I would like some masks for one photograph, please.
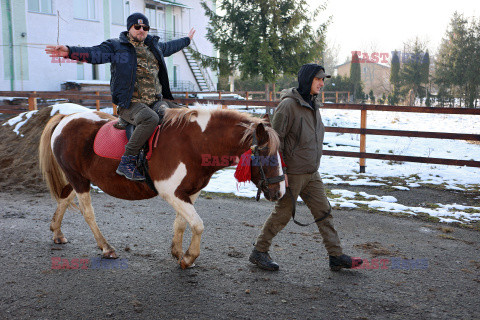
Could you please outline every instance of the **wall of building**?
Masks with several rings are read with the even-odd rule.
[[[361,79],[364,85],[364,92],[368,94],[371,89],[376,97],[381,97],[385,93],[389,92],[390,84],[389,80],[390,76],[390,68],[386,66],[374,63],[360,63]],[[349,76],[350,74],[351,63],[350,62],[343,64],[336,67],[337,74],[343,76]]]
[[[8,27],[6,20],[6,1],[10,1],[13,7],[12,13],[14,38],[15,78],[13,90],[24,90],[51,91],[60,90],[60,84],[68,80],[77,80],[79,76],[79,71],[83,70],[83,80],[93,80],[92,64],[61,63],[47,56],[44,50],[46,45],[56,45],[58,32],[58,44],[89,46],[97,45],[106,39],[118,37],[120,33],[126,30],[126,20],[122,25],[114,24],[111,17],[112,0],[95,0],[95,18],[89,20],[75,18],[73,0],[52,0],[52,14],[29,12],[28,7],[28,0],[2,0],[2,5],[0,42],[3,46],[0,52],[0,90],[11,90]],[[173,22],[172,15],[176,14],[180,19],[180,32],[187,34],[192,26],[197,30],[194,40],[202,53],[212,55],[213,47],[205,38],[208,21],[206,17],[199,19],[203,14],[203,10],[200,5],[200,0],[185,0],[181,2],[193,9],[182,8],[177,6],[166,6],[166,31],[173,31]],[[174,66],[178,67],[178,80],[196,82],[182,51],[166,58],[169,77],[172,82]],[[145,0],[130,0],[130,13],[137,12],[145,13]],[[110,81],[110,64],[98,65],[99,80]],[[202,10],[200,15],[196,10]]]

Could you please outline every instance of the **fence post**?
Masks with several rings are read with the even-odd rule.
[[[325,96],[323,90],[322,92],[322,103],[326,102],[325,101]]]
[[[96,102],[96,110],[99,111],[100,111],[100,100],[97,99]],[[95,93],[98,97],[99,95],[99,91],[96,91]]]
[[[249,97],[249,93],[247,90],[246,92],[246,101],[248,102]],[[248,110],[248,104],[246,104],[246,110]]]
[[[362,106],[361,115],[361,121],[360,128],[361,126],[360,143],[360,152],[365,154],[366,150],[366,136],[365,131],[367,124],[367,111],[365,107],[365,105]],[[360,173],[365,173],[366,163],[366,159],[364,158],[360,158]]]
[[[334,92],[336,93],[336,103],[338,103],[338,91]]]
[[[28,101],[28,107],[29,111],[36,110],[37,110],[37,98],[33,96],[35,96],[36,95],[36,91],[33,91],[33,94],[29,96]]]
[[[116,105],[112,103],[113,109],[113,115],[117,115],[117,105]]]
[[[223,99],[222,98],[222,94],[221,91],[217,92],[219,93],[219,100]],[[222,105],[222,109],[227,109],[227,106],[226,105]]]
[[[185,96],[186,100],[187,99],[189,98],[188,91],[186,91]],[[186,105],[187,109],[189,105],[187,102]]]

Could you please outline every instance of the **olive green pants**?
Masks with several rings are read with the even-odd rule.
[[[120,117],[127,122],[136,126],[136,127],[130,139],[125,147],[125,156],[133,155],[137,155],[142,147],[143,147],[152,134],[159,123],[159,115],[147,105],[142,103],[132,103],[129,108],[119,108],[118,112]]]
[[[331,209],[326,195],[323,183],[318,172],[311,174],[288,174],[288,183],[293,195],[293,199],[297,199],[299,195],[310,210],[315,219],[323,217]],[[261,232],[256,241],[255,248],[261,252],[267,252],[271,246],[272,240],[287,224],[290,220],[292,216],[293,204],[290,196],[287,192],[285,196],[278,200],[273,211],[267,219],[262,228]],[[322,238],[326,249],[329,255],[338,256],[342,254],[342,250],[339,237],[334,227],[332,214],[325,219],[316,223]]]

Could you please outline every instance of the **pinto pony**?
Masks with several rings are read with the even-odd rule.
[[[191,266],[200,253],[201,235],[204,229],[203,222],[194,208],[194,203],[201,191],[208,183],[213,173],[223,168],[237,163],[240,156],[252,147],[255,141],[257,154],[264,157],[277,158],[276,164],[264,167],[251,165],[251,181],[259,186],[268,200],[274,201],[285,195],[285,181],[280,181],[283,174],[279,152],[279,140],[277,134],[269,125],[268,120],[257,118],[247,114],[232,110],[182,109],[167,109],[163,123],[160,127],[158,145],[153,150],[149,163],[149,173],[159,196],[169,203],[176,211],[171,252],[183,269]],[[104,258],[118,258],[115,250],[107,241],[98,228],[91,202],[90,189],[92,183],[113,197],[130,200],[139,200],[155,197],[157,193],[142,182],[133,182],[115,173],[119,160],[101,157],[94,152],[94,140],[97,132],[107,122],[116,120],[114,116],[101,112],[92,111],[67,115],[56,115],[49,120],[42,134],[39,147],[40,167],[52,195],[58,204],[50,225],[54,242],[61,244],[68,242],[61,230],[62,220],[67,207],[76,206],[73,200],[77,196],[80,210],[92,231]],[[183,236],[187,222],[192,230],[191,244],[184,254],[182,246]],[[206,166],[201,156],[208,155],[216,159],[228,159],[228,163],[216,161]],[[261,183],[262,179],[273,178],[275,183]]]

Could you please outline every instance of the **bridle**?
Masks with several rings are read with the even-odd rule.
[[[251,161],[251,171],[253,167],[253,161],[255,157],[259,158],[257,162],[259,167],[260,173],[260,179],[256,185],[258,189],[257,192],[256,200],[259,201],[261,193],[263,188],[267,189],[270,184],[278,183],[285,180],[285,176],[284,174],[274,177],[267,178],[264,171],[261,159],[260,160],[259,150],[263,150],[268,147],[264,146],[262,147],[258,146],[258,141],[254,133],[252,136],[252,145],[250,148],[252,152]]]

